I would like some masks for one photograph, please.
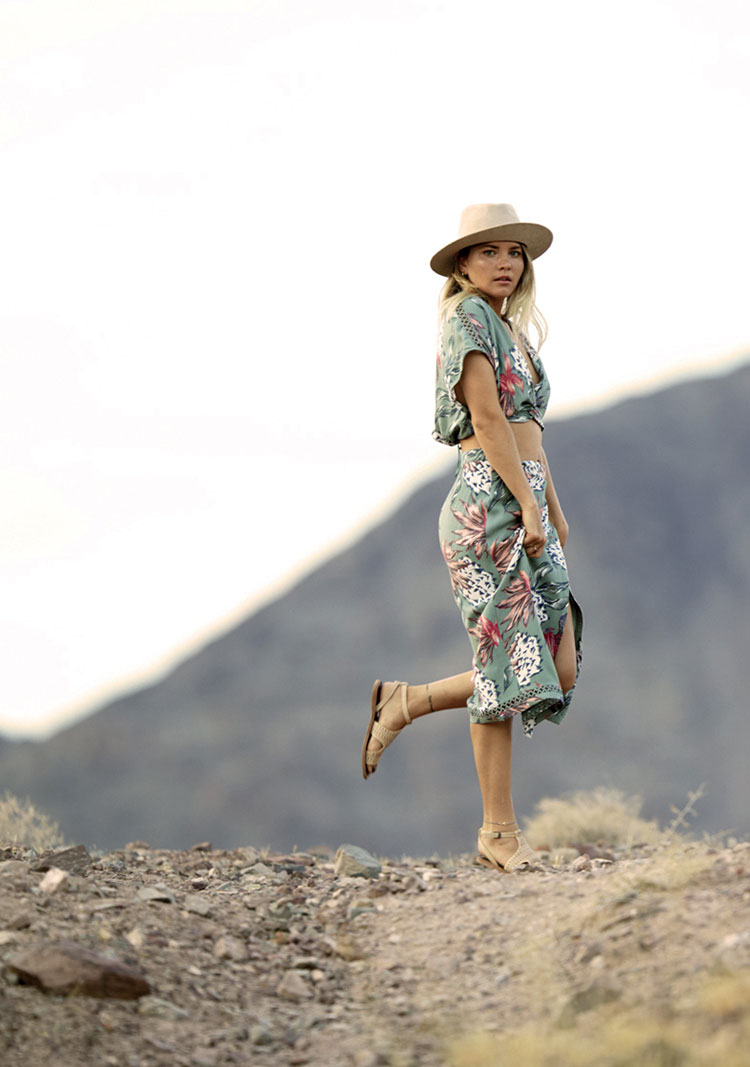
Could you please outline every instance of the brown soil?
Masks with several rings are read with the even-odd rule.
[[[681,842],[588,856],[540,854],[540,869],[504,875],[470,865],[470,860],[385,862],[378,878],[338,877],[330,855],[259,855],[251,849],[216,852],[202,846],[183,852],[156,851],[139,844],[94,859],[87,871],[46,881],[32,850],[0,849],[0,956],[5,978],[0,984],[0,1061],[4,1067],[26,1067],[52,1061],[66,1067],[217,1067],[224,1064],[424,1067],[506,1061],[482,1056],[493,1036],[568,1034],[579,1053],[594,1030],[616,1016],[661,1026],[677,1049],[676,1024],[684,1022],[692,1036],[678,1058],[610,1059],[601,1042],[598,1063],[702,1063],[720,1038],[728,1049],[748,1038],[748,1013],[732,990],[710,1000],[717,981],[745,981],[750,963],[750,845],[722,848]],[[142,971],[153,992],[137,1000],[54,995],[20,982],[13,965],[29,948],[70,940]],[[561,1053],[557,1063],[590,1062]],[[524,1063],[548,1062],[529,1053]]]

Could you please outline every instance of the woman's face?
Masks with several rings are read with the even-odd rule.
[[[523,274],[525,266],[521,244],[513,241],[495,241],[473,246],[459,257],[459,267],[468,277],[472,284],[486,297],[493,308],[500,314],[504,302],[515,290]]]

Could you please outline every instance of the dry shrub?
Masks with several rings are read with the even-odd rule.
[[[644,870],[624,876],[623,882],[639,892],[648,890],[665,891],[673,891],[682,889],[695,882],[714,866],[714,858],[709,852],[707,843],[675,842],[665,844],[662,849],[655,850]]]
[[[723,1067],[746,1067],[748,1042],[750,1038],[750,1005],[748,1001],[748,981],[746,977],[732,976],[719,983],[709,983],[692,1009],[669,1019],[651,1014],[647,1007],[625,1010],[611,1006],[589,1015],[586,1022],[567,1028],[533,1025],[515,1033],[499,1035],[479,1034],[458,1038],[448,1049],[447,1064],[451,1067],[611,1067],[704,1067],[718,1063]]]
[[[750,975],[746,972],[733,972],[735,973],[718,974],[711,976],[699,992],[696,1006],[699,1011],[719,1021],[723,1022],[733,1019],[743,1018],[750,1023]]]
[[[642,802],[640,796],[626,797],[619,789],[599,787],[590,791],[577,791],[558,798],[552,797],[540,799],[532,816],[526,823],[526,834],[535,847],[559,848],[599,842],[614,846],[644,842],[653,843],[660,840],[661,834],[657,823],[640,818]]]
[[[676,1028],[653,1022],[634,1024],[634,1019],[624,1020],[613,1015],[592,1030],[531,1028],[503,1037],[480,1035],[456,1042],[450,1052],[449,1067],[572,1067],[682,1067],[696,1062],[688,1058],[684,1035]]]
[[[37,810],[28,799],[23,801],[6,791],[0,802],[0,843],[7,845],[21,845],[40,851],[45,849],[61,847],[65,843],[60,829],[57,823],[45,814]]]

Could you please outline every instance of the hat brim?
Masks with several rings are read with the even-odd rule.
[[[444,247],[433,256],[430,262],[431,269],[441,276],[448,277],[452,274],[455,256],[463,250],[475,245],[499,240],[516,241],[524,245],[531,260],[536,259],[546,251],[552,243],[553,235],[548,228],[538,224],[518,222],[494,227],[471,234],[454,241]]]

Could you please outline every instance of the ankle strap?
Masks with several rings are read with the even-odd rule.
[[[479,834],[481,836],[498,839],[505,838],[517,838],[521,832],[518,828],[514,831],[509,831],[503,832],[486,830],[480,827]]]
[[[402,687],[401,691],[402,703],[402,709],[406,725],[407,724],[411,724],[412,719],[408,709],[407,695],[408,687],[408,683],[400,683]]]

